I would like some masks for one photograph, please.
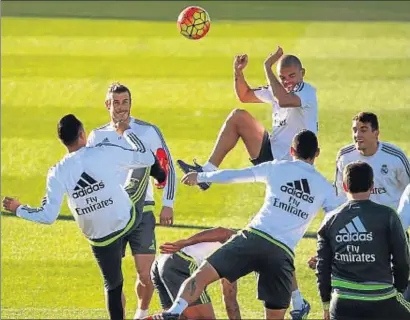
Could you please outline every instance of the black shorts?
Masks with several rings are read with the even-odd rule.
[[[160,255],[153,264],[151,270],[151,278],[155,288],[157,290],[160,300],[161,305],[164,310],[169,309],[172,305],[184,281],[189,278],[198,267],[194,259],[182,252],[178,252],[171,255]],[[205,289],[197,300],[190,304],[190,306],[211,303],[211,301]]]
[[[265,130],[264,134],[260,152],[257,158],[251,159],[249,160],[251,161],[253,165],[257,165],[263,163],[274,160],[274,159],[271,148],[270,136],[268,132],[266,131]]]
[[[208,257],[207,260],[215,269],[220,277],[233,282],[253,271],[257,272],[258,291],[258,299],[264,301],[266,306],[270,309],[288,309],[291,298],[292,286],[292,281],[294,269],[293,252],[287,247],[267,234],[261,231],[253,229],[249,229],[241,231]]]
[[[376,301],[367,301],[344,299],[333,297],[330,304],[330,318],[340,320],[376,319],[385,320],[391,319],[394,320],[399,320],[410,319],[410,303],[406,301],[400,293],[397,296],[389,299]]]
[[[122,253],[123,257],[125,256],[126,248],[128,243],[130,246],[132,255],[139,254],[156,254],[156,245],[155,230],[156,220],[152,209],[142,213],[142,219],[138,226],[124,238]]]

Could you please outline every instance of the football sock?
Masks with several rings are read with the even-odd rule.
[[[203,171],[208,172],[214,171],[218,170],[218,167],[209,162],[206,162],[203,166]]]
[[[297,289],[292,292],[292,296],[291,297],[293,310],[300,310],[303,308],[303,304],[304,304],[303,298],[299,290]]]
[[[188,302],[182,298],[177,298],[171,307],[171,308],[168,309],[167,312],[172,313],[182,314],[184,310],[188,307]]]

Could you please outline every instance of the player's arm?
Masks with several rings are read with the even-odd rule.
[[[389,236],[389,240],[390,250],[392,258],[392,270],[394,281],[394,285],[396,289],[400,292],[404,292],[408,285],[409,274],[410,268],[410,260],[408,243],[406,235],[399,217],[395,212],[391,212],[390,217],[390,221],[389,225],[390,229]]]
[[[269,175],[269,171],[272,164],[269,162],[258,165],[242,169],[234,169],[220,170],[209,172],[203,172],[199,173],[195,172],[191,172],[184,175],[181,181],[185,184],[189,185],[193,185],[199,183],[205,182],[214,183],[233,183],[266,182]]]
[[[396,177],[399,182],[403,188],[407,186],[410,182],[410,164],[408,159],[405,153],[400,150],[397,151],[397,152],[401,160],[398,168]]]
[[[237,299],[237,283],[236,281],[232,283],[227,280],[228,279],[222,278],[221,281],[222,297],[228,317],[230,320],[237,319],[241,319],[241,315],[239,305]]]
[[[248,61],[248,57],[245,53],[244,55],[239,55],[235,56],[234,61],[234,87],[236,95],[239,100],[244,103],[259,103],[271,101],[273,97],[267,88],[265,88],[265,92],[261,92],[262,87],[257,89],[252,89],[247,82],[243,73],[243,69],[247,66]],[[269,99],[263,99],[267,95]],[[259,91],[257,96],[256,91]]]
[[[317,252],[317,258],[316,271],[317,281],[319,292],[322,302],[324,310],[328,310],[331,298],[331,270],[333,255],[327,235],[327,226],[326,219],[318,231]]]
[[[403,225],[404,230],[407,231],[410,226],[410,184],[408,184],[401,197],[398,208],[398,213]]]
[[[170,152],[163,135],[157,126],[152,126],[150,132],[150,145],[154,152],[158,152],[159,149],[164,152],[167,159],[167,166],[168,172],[165,185],[163,189],[162,204],[165,207],[173,208],[174,203],[175,201],[177,180],[175,166]]]
[[[343,160],[341,156],[340,155],[340,150],[336,158],[335,173],[334,184],[334,188],[337,196],[345,200],[347,199],[343,187]]]
[[[234,230],[229,229],[221,227],[217,227],[199,232],[190,237],[186,239],[182,239],[175,242],[167,242],[160,246],[161,253],[172,253],[176,252],[185,247],[199,243],[208,242],[219,242],[223,243],[227,241],[230,237],[236,233]]]
[[[46,185],[46,193],[42,200],[40,207],[33,207],[26,205],[22,205],[18,200],[7,197],[3,200],[3,208],[11,212],[16,213],[17,216],[35,222],[45,224],[52,224],[57,218],[59,214],[65,192],[66,191],[56,175],[55,166],[49,170]]]
[[[323,190],[323,193],[326,195],[324,199],[324,201],[322,205],[322,208],[325,213],[328,213],[334,210],[340,206],[346,201],[344,197],[337,196],[334,188],[329,182]]]

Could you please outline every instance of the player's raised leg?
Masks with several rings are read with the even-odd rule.
[[[194,165],[190,165],[181,160],[178,160],[178,164],[184,173],[195,171],[199,172],[216,170],[230,151],[235,147],[239,139],[243,141],[251,159],[256,159],[260,156],[262,149],[264,143],[269,143],[269,153],[271,152],[270,147],[269,136],[265,129],[248,111],[241,109],[234,109],[229,115],[224,122],[220,130],[213,149],[207,161],[204,166],[201,166],[194,161]],[[209,189],[209,184],[203,184],[199,187],[204,190]]]

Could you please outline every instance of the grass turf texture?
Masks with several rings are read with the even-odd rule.
[[[43,195],[46,171],[66,152],[55,137],[55,124],[64,113],[76,113],[89,130],[108,121],[108,116],[103,105],[105,90],[111,81],[118,80],[129,86],[133,94],[132,115],[158,125],[164,134],[174,158],[206,160],[220,126],[231,109],[239,106],[247,109],[269,129],[271,124],[270,106],[265,104],[239,105],[232,90],[232,57],[244,51],[250,55],[250,61],[245,73],[250,84],[256,86],[265,83],[262,66],[265,56],[280,43],[285,51],[300,56],[307,71],[306,80],[318,88],[320,113],[320,143],[323,151],[316,164],[329,180],[333,178],[334,162],[337,150],[351,140],[349,131],[353,114],[362,110],[374,111],[379,115],[382,139],[396,143],[409,154],[410,150],[408,121],[410,98],[407,92],[410,70],[410,25],[405,21],[410,8],[410,3],[380,2],[315,2],[305,3],[241,2],[237,4],[226,2],[57,2],[59,1],[2,2],[2,82],[1,91],[2,113],[2,138],[1,195],[19,196],[22,201],[37,204]],[[74,222],[62,218],[54,226],[42,226],[4,215],[1,220],[2,289],[1,296],[1,318],[106,318],[100,275],[87,243]],[[206,193],[179,185],[175,210],[175,223],[194,226],[221,226],[241,228],[262,204],[264,191],[262,185],[244,185],[214,186]],[[181,9],[190,4],[200,5],[207,9],[212,19],[211,31],[201,41],[190,41],[177,34],[175,20]],[[311,318],[319,318],[322,314],[313,273],[306,268],[305,261],[315,250],[315,239],[305,238],[296,249],[296,267],[301,290],[312,305]],[[263,318],[262,306],[255,298],[255,277],[251,274],[239,281],[239,301],[244,318]],[[136,302],[133,291],[135,276],[132,258],[129,254],[124,261],[125,293],[128,299],[127,316],[132,318]],[[158,244],[194,234],[194,229],[157,227]],[[244,148],[240,143],[223,164],[224,168],[249,166]],[[220,297],[219,284],[209,287],[218,318],[227,318]],[[150,311],[159,311],[158,299],[155,294]],[[308,231],[314,232],[320,222],[318,217]],[[70,216],[64,203],[62,217]]]

